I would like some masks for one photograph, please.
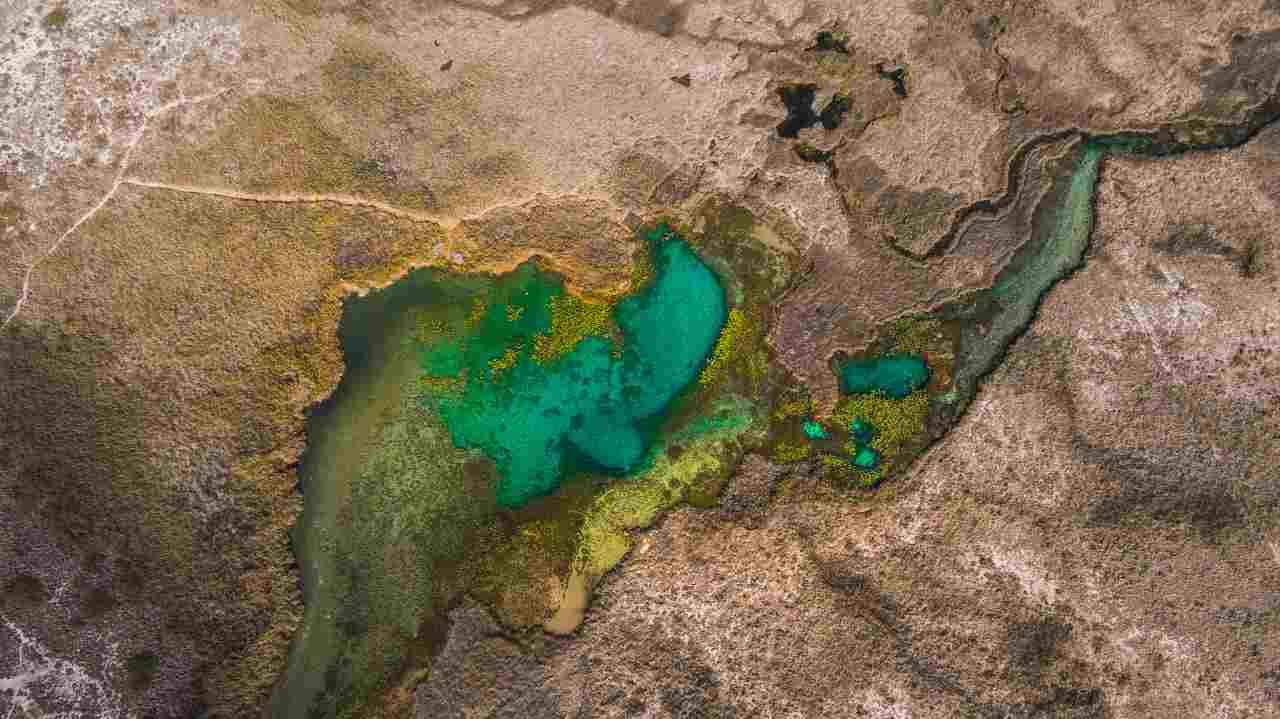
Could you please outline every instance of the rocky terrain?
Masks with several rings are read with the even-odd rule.
[[[1278,215],[1273,183],[1280,133],[1272,129],[1241,150],[1152,161],[1111,160],[1100,184],[1096,233],[1086,266],[1057,287],[960,424],[921,461],[909,477],[857,502],[825,494],[811,474],[752,456],[740,466],[717,509],[682,509],[646,533],[623,566],[605,581],[579,636],[522,651],[477,607],[459,608],[437,673],[419,690],[418,716],[722,716],[1037,717],[1276,716],[1280,711],[1275,619],[1280,565],[1277,477],[1277,288],[1250,250]]]
[[[758,342],[770,355],[768,401],[802,390],[823,413],[838,399],[832,357],[866,348],[894,319],[948,307],[990,286],[1049,221],[1082,138],[1145,133],[1170,147],[1202,149],[1161,157],[1112,153],[1101,160],[1084,265],[1057,284],[957,422],[909,470],[866,492],[833,488],[816,462],[783,460],[758,441],[696,503],[626,525],[622,561],[602,579],[576,632],[552,637],[483,596],[458,595],[445,613],[422,618],[423,644],[346,712],[354,716],[714,716],[1035,717],[1280,716],[1280,255],[1280,132],[1271,124],[1280,88],[1280,5],[1276,3],[897,0],[890,2],[382,2],[323,0],[89,2],[17,0],[0,9],[0,715],[8,716],[241,717],[266,715],[306,609],[289,530],[300,521],[307,410],[331,394],[344,374],[338,330],[345,297],[387,285],[417,266],[500,273],[536,254],[583,295],[615,296],[631,287],[639,226],[665,216],[700,235],[712,266],[729,268],[732,289],[768,307]],[[776,287],[733,274],[749,263],[709,207],[743,212]],[[571,592],[545,592],[533,619],[552,617]]]

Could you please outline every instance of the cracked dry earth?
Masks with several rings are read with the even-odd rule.
[[[344,298],[389,285],[418,266],[498,274],[536,255],[577,293],[613,296],[629,288],[640,225],[665,217],[699,232],[706,207],[732,206],[751,214],[769,260],[797,268],[765,320],[771,384],[808,393],[820,412],[837,402],[834,353],[864,349],[894,319],[943,307],[988,287],[1047,223],[1080,138],[1141,133],[1183,153],[1106,155],[1093,193],[1092,228],[1083,264],[1056,284],[963,413],[907,470],[869,491],[833,489],[816,462],[782,461],[762,442],[744,448],[712,499],[673,509],[628,537],[628,556],[597,583],[581,626],[562,637],[514,621],[495,603],[462,591],[419,623],[425,640],[372,676],[356,699],[318,706],[313,715],[452,717],[1280,717],[1280,125],[1264,125],[1280,113],[1280,5],[1272,0],[1218,2],[689,0],[477,2],[11,0],[0,6],[0,560],[0,717],[246,717],[270,715],[306,610],[289,530],[303,520],[299,478],[308,409],[334,392],[344,372],[337,331]],[[833,128],[818,120],[782,137],[796,86],[812,87],[811,112],[843,108]],[[550,617],[564,600],[554,592],[536,611]]]

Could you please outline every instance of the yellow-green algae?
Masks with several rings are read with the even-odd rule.
[[[740,308],[733,308],[729,313],[728,318],[713,349],[712,355],[699,377],[699,384],[709,385],[723,378],[731,363],[741,352],[750,350],[748,343],[753,333],[744,313]]]
[[[588,510],[580,532],[580,542],[576,560],[578,568],[593,577],[601,576],[618,563],[631,547],[630,530],[649,526],[662,510],[674,506],[708,484],[717,484],[725,479],[744,443],[750,438],[761,439],[764,426],[762,420],[755,415],[753,403],[741,397],[731,397],[711,407],[712,416],[701,418],[663,442],[663,451],[657,452],[652,466],[631,480],[615,484],[597,498]],[[682,451],[668,451],[678,445]]]
[[[776,445],[773,450],[773,456],[777,461],[784,462],[792,462],[801,461],[809,458],[811,454],[811,447],[806,443],[801,443],[793,444],[784,442]]]
[[[610,337],[616,330],[611,313],[613,308],[611,303],[591,300],[574,295],[565,294],[551,297],[550,302],[550,326],[548,332],[536,336],[533,355],[535,361],[545,364],[569,354],[586,337]]]

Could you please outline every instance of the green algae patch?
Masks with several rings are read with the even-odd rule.
[[[496,499],[504,507],[516,508],[555,489],[569,468],[580,465],[622,475],[640,468],[667,405],[700,374],[727,317],[724,294],[717,278],[684,241],[662,227],[652,235],[654,280],[639,292],[618,302],[611,312],[622,339],[619,353],[602,334],[608,323],[588,317],[577,329],[561,330],[561,337],[582,334],[572,349],[550,362],[538,354],[539,337],[556,337],[554,306],[565,307],[560,279],[528,262],[497,281],[483,298],[478,298],[468,323],[420,349],[421,366],[428,378],[464,377],[462,391],[440,396],[434,403],[458,447],[478,450],[494,461],[501,476]],[[592,324],[600,331],[588,334]]]

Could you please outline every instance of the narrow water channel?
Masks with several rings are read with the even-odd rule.
[[[998,364],[1009,346],[1029,325],[1043,296],[1060,280],[1080,265],[1088,246],[1093,220],[1093,200],[1101,163],[1107,150],[1102,143],[1085,141],[1065,183],[1039,210],[1035,225],[1038,237],[1033,237],[1000,274],[992,287],[941,313],[940,318],[956,327],[958,331],[952,390],[938,400],[954,409],[947,410],[953,417],[962,412],[977,390],[978,382]]]

